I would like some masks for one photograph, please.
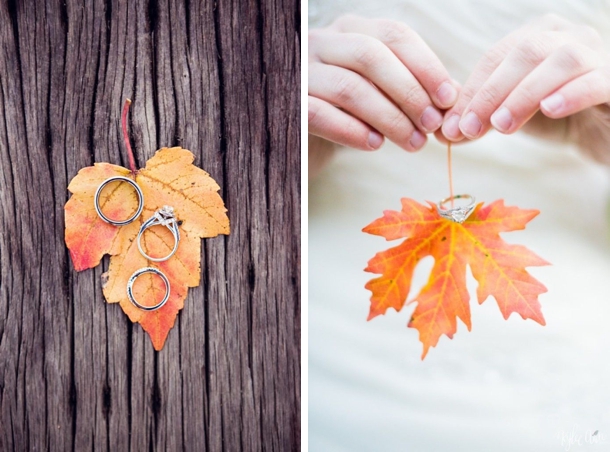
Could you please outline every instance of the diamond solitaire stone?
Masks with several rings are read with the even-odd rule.
[[[466,209],[460,208],[450,213],[453,220],[454,221],[461,224],[462,223],[466,220],[467,216],[468,213]]]
[[[157,211],[155,215],[159,221],[160,224],[166,226],[175,221],[174,211],[173,207],[165,205]]]

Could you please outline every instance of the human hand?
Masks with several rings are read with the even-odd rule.
[[[441,126],[443,118],[440,109],[450,108],[456,101],[458,92],[455,84],[438,58],[418,35],[404,24],[389,20],[360,18],[355,16],[343,16],[327,28],[309,31],[309,133],[333,142],[363,150],[379,149],[386,137],[406,150],[414,151],[422,148],[426,142],[426,133],[434,132]]]
[[[505,134],[511,134],[522,128],[539,110],[549,119],[565,118],[587,109],[610,101],[610,55],[604,47],[601,36],[591,27],[574,24],[556,15],[547,15],[508,35],[485,54],[462,89],[457,102],[452,109],[446,112],[442,128],[435,134],[440,141],[459,141],[465,138],[474,139],[482,136],[492,127]]]

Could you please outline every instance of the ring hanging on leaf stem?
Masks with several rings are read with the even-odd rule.
[[[439,215],[444,218],[455,222],[461,224],[467,219],[474,209],[475,205],[475,199],[472,195],[465,194],[448,197],[438,202],[436,207]],[[445,208],[444,205],[450,201],[454,201],[459,199],[463,199],[468,201],[466,205],[449,208]]]

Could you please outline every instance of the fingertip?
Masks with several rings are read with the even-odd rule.
[[[449,140],[443,135],[441,130],[439,129],[438,131],[434,133],[434,135],[438,142],[443,145],[447,145],[450,143],[453,145],[458,145],[466,143],[469,140],[462,139],[455,141]]]
[[[435,131],[441,127],[443,120],[443,115],[437,109],[432,106],[428,106],[424,111],[420,119],[421,124],[425,132],[431,133]]]
[[[448,108],[452,107],[456,103],[458,96],[458,92],[456,88],[451,82],[445,81],[440,86],[436,92],[436,97],[437,103],[440,107],[444,108]]]
[[[459,141],[464,138],[459,128],[460,116],[454,113],[445,119],[445,120],[441,128],[442,133],[444,137],[448,140],[452,142]]]
[[[508,108],[503,106],[490,116],[490,121],[493,127],[498,131],[505,134],[509,133],[513,125],[514,120],[512,115]]]
[[[460,130],[463,135],[470,139],[474,139],[479,136],[482,130],[482,123],[478,116],[474,111],[470,111],[458,122],[458,126]]]
[[[375,131],[371,131],[369,134],[368,141],[369,150],[375,150],[379,149],[382,145],[384,141],[384,137],[379,133]]]
[[[409,143],[412,148],[411,151],[417,151],[421,149],[425,144],[427,140],[427,137],[419,131],[415,130],[411,136]]]
[[[561,117],[564,112],[566,104],[564,96],[560,93],[556,92],[544,99],[540,103],[540,108],[543,113],[547,116],[551,118],[557,118]]]

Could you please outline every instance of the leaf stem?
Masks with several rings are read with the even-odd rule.
[[[455,207],[454,206],[454,194],[453,190],[452,171],[451,145],[451,143],[449,140],[447,151],[448,165],[449,187],[450,190],[451,208]]]
[[[131,147],[127,130],[127,116],[131,103],[131,99],[127,98],[124,104],[122,114],[122,128],[124,141],[128,156],[129,161],[129,165],[132,173],[135,174],[137,171],[134,155]]]

